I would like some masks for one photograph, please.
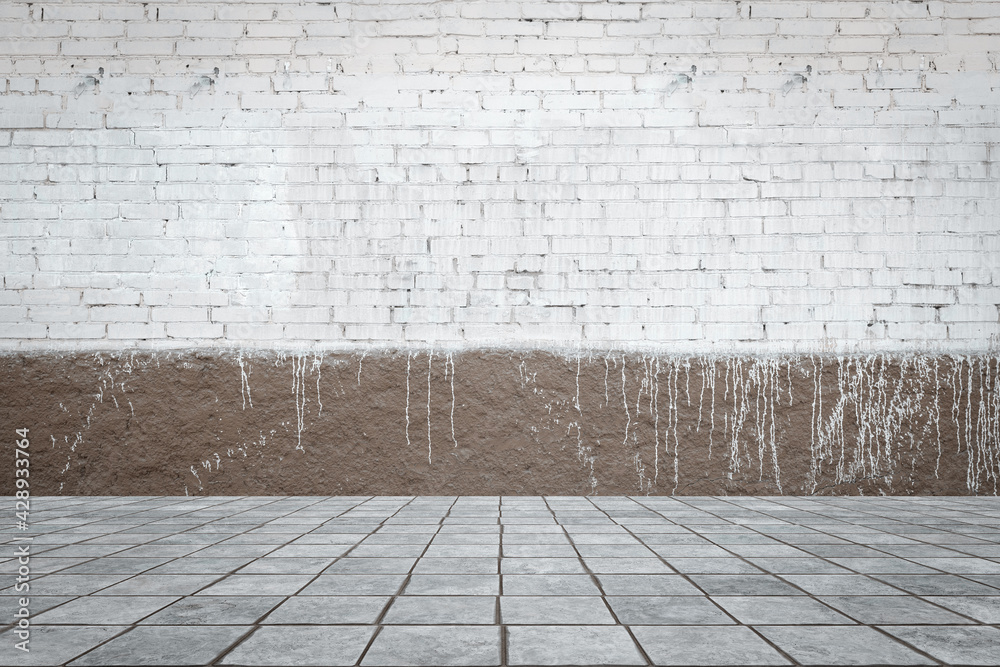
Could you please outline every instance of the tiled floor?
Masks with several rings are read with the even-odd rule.
[[[1000,665],[1000,498],[607,497],[60,497],[33,499],[29,532],[5,535],[0,562],[0,665],[687,665]],[[12,539],[31,535],[30,654],[14,649],[16,559]]]

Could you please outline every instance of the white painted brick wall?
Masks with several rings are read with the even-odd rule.
[[[242,344],[410,345],[639,345],[687,350],[741,347],[749,350],[980,349],[1000,335],[1000,1],[783,0],[614,2],[594,1],[261,3],[11,2],[0,6],[0,345],[5,347]]]

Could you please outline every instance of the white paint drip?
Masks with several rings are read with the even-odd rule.
[[[605,355],[604,360],[606,371],[604,379],[604,386],[605,390],[604,394],[605,398],[605,402],[604,406],[607,407],[609,404],[609,390],[608,386],[609,370],[608,358],[609,352],[608,355]]]
[[[668,393],[669,397],[668,428],[672,430],[674,442],[673,473],[673,487],[671,493],[675,494],[679,485],[679,440],[677,428],[679,419],[678,400],[678,385],[679,367],[678,360],[672,358],[671,363],[671,367],[668,371]]]
[[[765,454],[770,451],[770,477],[781,494],[782,490],[777,454],[777,433],[774,407],[780,399],[779,388],[780,361],[772,358],[745,358],[735,357],[726,359],[725,393],[724,402],[727,406],[724,421],[730,444],[728,479],[746,467],[757,468],[759,482],[764,480]],[[751,436],[757,443],[756,461],[747,448],[743,432],[748,424],[752,425]],[[732,377],[732,404],[730,410],[728,401],[730,382]]]
[[[451,398],[450,419],[451,433],[455,449],[458,445],[455,433],[455,422],[454,418],[456,398],[455,397],[455,387],[454,383],[455,371],[453,354],[449,352],[446,357],[445,366],[445,378],[450,381]],[[449,371],[449,364],[450,366],[450,374]]]
[[[709,448],[709,453],[711,457],[711,449],[713,444],[715,425],[715,409],[716,401],[715,397],[716,385],[716,361],[714,357],[710,359],[712,371],[710,378],[710,387],[712,396],[712,400],[710,412],[711,416]]]
[[[690,373],[691,365],[689,360],[685,360],[684,364],[685,374],[685,390],[687,405],[689,407],[691,406],[690,387]]]
[[[658,377],[660,369],[660,360],[656,357],[653,373],[653,389],[651,393],[651,407],[654,417],[654,475],[653,484],[655,485],[658,478],[659,466],[659,417],[658,404],[659,384]]]
[[[407,354],[407,363],[406,386],[405,417],[405,432],[407,445],[410,446],[411,444],[409,433],[410,418],[409,415],[410,385],[411,355],[408,351]],[[359,378],[360,376],[360,370],[359,372]]]
[[[941,359],[918,355],[896,358],[890,355],[837,358],[837,399],[829,410],[824,409],[822,376],[824,367],[823,358],[812,359],[813,392],[810,475],[805,490],[815,493],[824,464],[834,466],[833,484],[878,480],[891,492],[903,472],[902,466],[909,463],[912,478],[919,460],[926,456],[922,449],[928,442],[934,447],[935,477],[939,474],[942,451],[941,408],[943,375],[951,386],[951,415],[960,452],[967,456],[967,489],[977,494],[985,487],[994,489],[1000,473],[1000,434],[995,425],[994,416],[1000,416],[1000,405],[993,407],[991,402],[997,402],[993,362],[1000,362],[996,357],[949,357],[950,369],[942,375],[940,367]],[[856,432],[849,443],[848,426]]]
[[[629,411],[627,400],[626,391],[625,355],[623,353],[622,358],[622,370],[621,374],[622,378],[622,382],[623,404],[627,418],[627,421],[625,431],[625,436],[623,439],[623,446],[627,444],[629,430],[631,423],[631,417]]]
[[[431,410],[431,376],[433,351],[430,351],[428,358],[427,385],[427,426],[428,448],[428,462],[431,464]]]
[[[940,384],[938,359],[935,356],[934,363],[934,380],[935,384],[934,405],[934,421],[936,433],[937,451],[937,455],[935,467],[935,479],[939,478],[940,461],[942,452],[940,424]]]
[[[238,353],[237,361],[240,368],[241,376],[241,396],[243,400],[243,410],[245,410],[248,402],[251,408],[253,407],[250,389],[249,377],[253,370],[248,360],[246,366],[244,366],[243,353],[241,348]]]
[[[578,354],[577,358],[576,379],[576,390],[574,400],[574,404],[576,411],[577,409],[578,414],[582,415],[579,399],[580,399],[580,378],[581,362],[581,358]]]
[[[965,392],[965,411],[953,411],[953,418],[956,424],[956,429],[960,434],[964,430],[964,449],[967,460],[967,487],[974,493],[979,493],[983,487],[991,487],[995,496],[1000,479],[1000,392],[997,387],[1000,371],[1000,357],[952,357],[953,377],[957,377],[957,402],[960,406]],[[965,380],[961,379],[966,368]]]
[[[318,409],[317,417],[322,415],[323,406],[320,391],[320,385],[322,365],[324,356],[324,352],[319,352],[313,356],[312,369],[316,376],[316,389]]]
[[[301,441],[301,436],[304,429],[306,396],[304,379],[306,358],[305,354],[297,355],[293,354],[291,359],[292,365],[292,387],[296,410],[296,418],[297,444],[295,450],[304,451]]]

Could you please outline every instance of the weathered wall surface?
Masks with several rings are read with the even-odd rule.
[[[631,493],[996,493],[998,434],[995,354],[1000,296],[1000,1],[693,1],[193,2],[7,2],[0,5],[0,390],[4,423],[32,429],[36,491],[56,493]]]
[[[809,494],[996,494],[1000,471],[1000,357],[889,357],[688,358],[616,353],[570,357],[538,352],[477,351],[347,355],[249,353],[222,355],[207,351],[81,355],[0,356],[6,396],[0,418],[5,425],[31,428],[32,488],[39,494],[565,494]],[[13,477],[0,481],[0,493],[13,493]]]

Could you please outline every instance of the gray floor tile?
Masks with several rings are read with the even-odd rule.
[[[31,592],[35,595],[45,595],[64,596],[87,595],[115,584],[127,579],[130,575],[86,575],[52,574],[41,577],[34,581],[31,587]]]
[[[47,610],[51,609],[76,598],[72,596],[56,596],[28,595],[29,602],[28,609],[32,617],[36,616]],[[0,595],[0,618],[4,624],[10,623],[16,619],[15,614],[23,607],[20,603],[21,595]]]
[[[832,562],[860,573],[871,574],[935,574],[935,571],[925,566],[895,557],[888,556],[883,558],[832,558]]]
[[[35,626],[31,629],[29,649],[27,653],[16,648],[15,644],[21,640],[9,630],[0,634],[0,664],[5,667],[20,666],[43,666],[60,665],[126,630],[123,626]]]
[[[678,546],[687,545],[716,546],[710,541],[702,537],[688,533],[660,532],[647,532],[647,530],[641,530],[633,529],[638,539],[651,548],[662,546],[673,545]],[[645,528],[670,527],[661,525],[659,526],[650,526]]]
[[[1000,624],[1000,596],[925,596],[926,600],[953,610],[960,614],[973,618],[984,623]]]
[[[731,544],[726,547],[732,552],[743,557],[784,557],[788,558],[801,557],[809,557],[810,554],[792,546],[779,544],[769,545],[745,544]]]
[[[407,575],[330,575],[321,574],[298,594],[303,595],[318,595],[322,596],[341,595],[374,595],[378,596],[395,595],[402,586]]]
[[[573,558],[577,557],[577,552],[571,545],[555,544],[505,544],[502,548],[502,555],[505,557],[531,557],[544,558],[548,557],[561,558]]]
[[[786,580],[813,595],[905,595],[905,592],[883,583],[862,575],[790,575],[782,575]]]
[[[953,613],[912,596],[825,596],[818,598],[824,603],[837,609],[861,623],[868,624],[894,624],[898,625],[919,624],[955,624],[972,623]]]
[[[216,543],[217,541],[212,535],[191,533],[186,532],[173,535],[162,536],[149,544],[154,545],[189,545],[196,550],[206,546]]]
[[[707,544],[705,545],[678,545],[656,546],[652,548],[655,553],[666,558],[731,558],[733,554],[720,546]]]
[[[1000,544],[989,544],[987,545],[964,545],[960,547],[954,547],[957,551],[968,554],[982,557],[993,558],[993,559],[1000,558]]]
[[[661,597],[653,596],[630,596],[626,597],[610,596],[607,599],[620,623],[627,625],[730,625],[736,622],[706,597],[688,596]]]
[[[191,556],[175,560],[147,571],[146,575],[159,574],[225,574],[233,572],[241,568],[255,559],[251,557],[231,558],[204,558],[196,556]]]
[[[421,551],[428,545],[433,538],[433,534],[405,533],[380,533],[366,537],[360,545],[367,548],[378,549],[383,547],[390,551],[397,546],[402,546],[411,548],[419,546]]]
[[[61,547],[50,550],[44,552],[47,557],[61,557],[74,558],[78,557],[87,558],[98,558],[107,556],[121,551],[128,547],[124,545],[84,545],[80,544]]]
[[[202,547],[195,545],[182,545],[152,544],[136,546],[118,553],[116,556],[125,557],[146,557],[158,559],[170,559],[185,556],[195,551],[197,551]]]
[[[268,558],[292,559],[293,558],[334,558],[342,556],[351,548],[349,545],[314,545],[303,544],[299,545],[290,545],[282,546],[267,554]]]
[[[193,556],[200,558],[254,558],[261,557],[277,549],[276,545],[263,545],[253,544],[239,545],[231,544],[229,545],[214,545],[201,550],[194,553]]]
[[[281,558],[265,557],[253,561],[238,570],[237,574],[317,574],[334,562],[334,558]]]
[[[554,625],[558,624],[581,625],[615,624],[615,621],[601,597],[572,596],[568,597],[554,596],[515,596],[505,595],[500,598],[501,622],[507,624]]]
[[[362,667],[454,666],[471,667],[500,665],[500,626],[386,626],[379,632],[361,663]]]
[[[436,575],[413,574],[410,579],[404,591],[404,595],[456,595],[495,596],[500,594],[500,577],[496,575],[452,575],[448,574]]]
[[[586,574],[586,571],[580,559],[576,558],[503,558],[500,563],[503,574]]]
[[[31,560],[31,572],[36,575],[48,574],[64,570],[84,562],[88,559],[80,558],[48,558],[32,555]],[[8,575],[17,573],[20,565],[15,557],[0,564],[0,574]]]
[[[604,545],[630,545],[641,546],[641,543],[634,537],[623,532],[584,532],[568,531],[570,535],[570,539],[577,545],[595,544]]]
[[[853,621],[809,597],[777,596],[745,596],[735,597],[713,596],[714,600],[741,622],[749,625],[810,624],[855,624]]]
[[[697,666],[784,665],[793,664],[747,627],[712,627],[670,627],[638,626],[631,628],[639,643],[655,665]]]
[[[373,624],[389,601],[390,597],[362,596],[297,596],[288,599],[263,620],[261,624],[317,624],[322,625],[345,624]]]
[[[245,574],[233,574],[198,592],[198,595],[220,595],[224,596],[237,595],[293,595],[311,581],[312,575],[285,575],[269,574],[265,575]]]
[[[719,545],[781,545],[782,542],[766,535],[752,534],[730,534],[720,533],[712,536],[712,542]]]
[[[426,558],[495,558],[500,556],[500,549],[499,545],[464,545],[434,544],[432,543],[423,555]]]
[[[904,590],[921,596],[936,595],[993,595],[998,593],[997,589],[975,581],[949,574],[940,575],[872,575],[877,579]]]
[[[991,575],[967,574],[964,577],[971,580],[985,584],[993,589],[989,594],[994,595],[1000,594],[1000,575]]]
[[[246,627],[209,626],[195,627],[161,627],[140,626],[114,639],[69,664],[74,666],[161,665],[203,665],[212,661],[248,632]]]
[[[785,582],[773,576],[767,575],[691,575],[690,579],[697,585],[710,595],[804,595],[804,592]]]
[[[268,544],[275,547],[288,543],[290,540],[295,539],[296,535],[287,533],[246,533],[242,535],[235,535],[213,543],[223,547],[227,547],[236,546],[244,544],[254,544],[259,545]]]
[[[499,546],[500,542],[500,534],[468,533],[439,533],[432,539],[431,546],[452,545],[490,545]]]
[[[509,665],[642,665],[647,664],[623,626],[509,626],[507,633],[507,652]]]
[[[916,544],[914,545],[881,545],[880,549],[883,553],[875,555],[877,557],[883,557],[887,554],[904,558],[925,557],[952,557],[956,555],[956,551],[945,548],[932,545]]]
[[[599,595],[600,591],[589,575],[559,575],[540,574],[536,575],[503,575],[503,595]]]
[[[679,575],[623,575],[603,574],[597,576],[605,595],[635,595],[642,596],[646,595],[659,596],[694,595],[704,595],[698,589],[683,577]]]
[[[464,559],[454,558],[419,559],[413,569],[413,574],[497,574],[500,560],[496,558],[470,558]]]
[[[335,545],[352,546],[360,542],[366,536],[335,533],[311,533],[304,535],[295,537],[288,545]]]
[[[177,597],[163,596],[146,597],[138,596],[88,596],[78,598],[34,617],[31,622],[43,625],[61,624],[78,625],[126,625],[134,623],[177,600]]]
[[[673,570],[657,558],[629,558],[625,557],[615,558],[603,558],[585,557],[584,562],[591,571],[596,574],[674,574]]]
[[[195,596],[183,598],[143,620],[142,625],[248,625],[254,623],[285,599],[279,596],[247,596]]]
[[[884,631],[898,638],[946,663],[958,665],[997,665],[1000,654],[1000,628],[985,626],[921,626],[913,627],[885,626]]]
[[[762,570],[734,556],[730,558],[666,558],[667,563],[679,572],[687,574],[763,574]]]
[[[800,547],[802,550],[820,557],[835,558],[875,558],[884,557],[885,553],[881,551],[864,546],[858,545],[804,545]]]
[[[396,557],[403,558],[420,556],[427,546],[419,544],[415,545],[411,544],[384,545],[380,544],[361,544],[353,549],[350,553],[350,557]]]
[[[593,544],[581,544],[576,546],[576,548],[580,555],[585,558],[656,558],[655,552],[643,545],[615,545]]]
[[[794,659],[805,665],[916,665],[935,664],[932,661],[873,629],[865,626],[844,627],[830,626],[795,627],[781,626],[757,626],[757,630]]]
[[[543,544],[570,545],[569,539],[565,534],[559,533],[517,533],[505,532],[502,536],[502,545],[539,545]]]
[[[334,563],[324,571],[324,574],[404,574],[408,573],[416,562],[416,558],[343,558]]]
[[[218,663],[224,665],[243,665],[266,666],[289,665],[338,666],[355,665],[375,630],[373,626],[298,626],[264,627],[258,629]]]
[[[496,598],[489,596],[435,596],[416,595],[396,597],[382,622],[386,624],[405,625],[427,624],[452,625],[462,624],[467,625],[490,624],[496,623]]]
[[[917,558],[912,559],[921,565],[954,574],[1000,574],[1000,563],[981,558],[969,557],[947,558]]]
[[[95,596],[120,595],[190,595],[220,579],[221,575],[153,575],[141,574],[94,593]]]

